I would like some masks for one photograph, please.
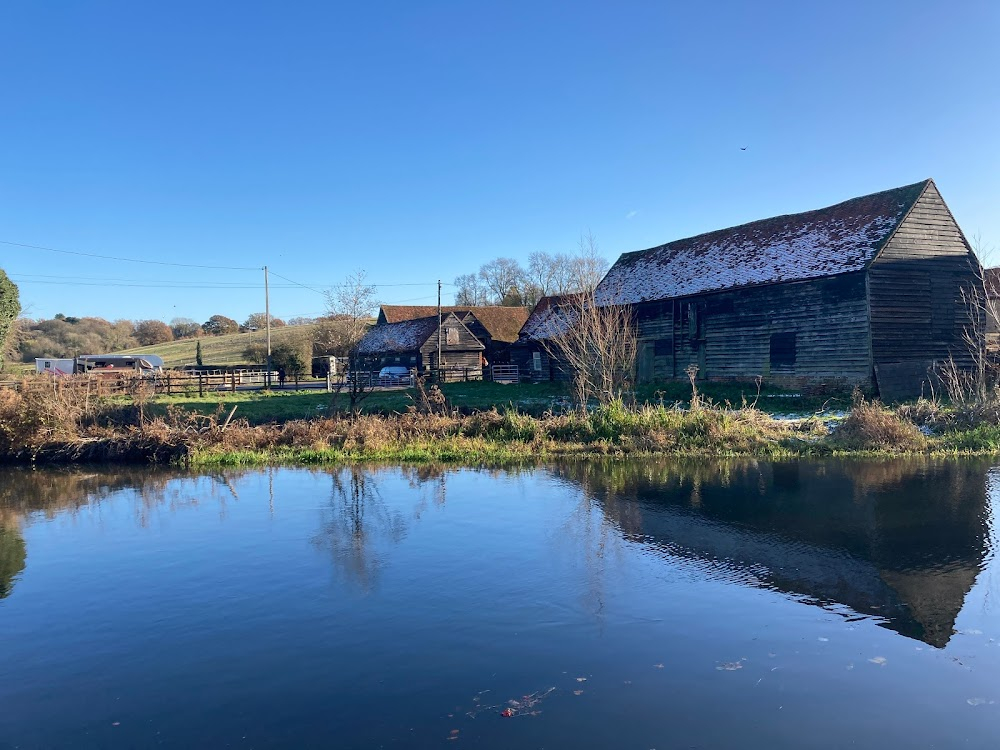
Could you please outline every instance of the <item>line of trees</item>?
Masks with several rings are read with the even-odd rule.
[[[51,319],[16,318],[20,309],[17,305],[5,329],[3,320],[6,313],[11,312],[5,306],[8,300],[16,300],[16,287],[7,279],[14,292],[12,296],[3,283],[5,275],[0,278],[0,343],[6,343],[0,356],[1,364],[4,351],[9,361],[31,362],[37,357],[67,357],[82,353],[108,353],[140,346],[150,346],[178,340],[195,339],[205,336],[221,336],[266,327],[265,313],[254,313],[242,324],[229,317],[219,314],[200,324],[191,318],[177,317],[168,323],[151,319],[134,321],[125,319],[111,321],[98,317],[74,317],[60,313]],[[272,329],[287,325],[281,319],[271,316]]]
[[[576,254],[536,252],[529,255],[527,266],[523,266],[515,259],[507,257],[496,258],[483,264],[477,272],[461,275],[455,278],[457,305],[483,306],[494,305],[532,306],[544,296],[574,293],[590,293],[609,270],[609,262],[600,254],[597,241],[588,233],[580,239]]]
[[[16,320],[21,311],[18,287],[12,282],[4,271],[0,268],[0,369],[16,347]]]

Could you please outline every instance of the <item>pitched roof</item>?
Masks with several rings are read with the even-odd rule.
[[[494,307],[478,307],[470,309],[469,314],[483,326],[494,341],[505,343],[512,343],[517,340],[521,328],[528,319],[531,312],[530,308],[524,307],[508,307],[496,306]]]
[[[357,354],[379,354],[412,351],[420,348],[437,329],[436,307],[434,316],[375,326],[369,329],[358,345]]]
[[[634,303],[649,300],[667,299],[726,289],[816,278],[865,269],[876,256],[931,181],[926,181],[853,199],[829,207],[797,214],[779,216],[671,242],[654,248],[622,254],[595,292],[598,303]]]
[[[417,306],[413,305],[382,305],[380,309],[379,324],[389,324],[429,317],[437,315],[438,309],[436,305]],[[467,311],[475,308],[468,306],[441,306],[442,315],[451,312]]]
[[[544,297],[538,302],[520,331],[517,343],[522,344],[544,341],[561,333],[570,323],[576,319],[576,306],[579,302],[580,294],[568,294],[566,295],[553,295]]]

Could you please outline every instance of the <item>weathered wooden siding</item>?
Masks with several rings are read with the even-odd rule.
[[[858,272],[834,277],[721,292],[636,306],[639,349],[637,372],[640,381],[687,377],[684,370],[690,365],[698,366],[700,378],[745,380],[760,376],[770,382],[809,389],[834,388],[871,383],[872,365],[870,353],[865,274]]]
[[[450,314],[443,319],[440,334],[442,358],[442,367],[480,370],[484,346],[454,314]],[[437,367],[438,335],[435,331],[420,348],[420,353],[426,366],[433,369]],[[449,330],[453,332],[450,336]]]
[[[976,282],[972,257],[961,231],[935,187],[932,183],[918,200],[897,231],[872,264],[869,273],[873,359],[883,397],[891,398],[918,395],[930,366],[951,356],[962,366],[970,364],[968,346],[964,340],[964,332],[969,324],[968,314],[962,299],[962,289]]]
[[[536,342],[525,344],[513,344],[510,349],[510,363],[518,366],[521,380],[534,382],[565,381],[571,380],[571,373],[560,361],[552,357],[544,345]],[[539,355],[540,369],[536,370],[534,366],[534,356],[537,351]]]

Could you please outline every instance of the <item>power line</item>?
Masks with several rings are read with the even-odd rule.
[[[58,279],[70,281],[75,284],[87,281],[106,283],[110,282],[134,284],[174,285],[166,288],[205,288],[204,283],[198,281],[133,279],[113,277],[103,277],[68,275],[36,274],[8,272],[9,277],[23,280],[27,283],[53,283],[37,281],[37,279]],[[323,295],[322,289],[348,288],[349,284],[316,284],[320,289],[302,284],[271,271],[273,275],[288,281],[292,285],[305,288]],[[254,289],[260,288],[263,284],[249,284],[241,282],[212,281],[212,288]],[[384,288],[434,286],[437,282],[405,282],[407,283],[370,284],[375,287]],[[280,288],[293,288],[286,285],[274,285]]]
[[[227,290],[260,290],[262,285],[237,285],[201,284],[197,282],[190,284],[143,282],[137,283],[128,283],[100,281],[59,281],[26,279],[16,276],[9,276],[12,280],[22,284],[85,287],[139,288],[156,289],[204,289]],[[282,285],[278,288],[289,289],[295,288],[291,285]]]
[[[321,295],[325,297],[326,293],[312,287],[300,283],[283,276],[271,270],[271,274],[290,283]]]
[[[0,244],[77,256],[87,257],[100,259],[151,265],[218,270],[259,271],[259,267],[241,267],[192,264],[137,259],[65,250],[31,244],[0,240]]]

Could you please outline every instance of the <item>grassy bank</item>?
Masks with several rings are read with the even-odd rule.
[[[81,398],[76,391],[58,389],[39,381],[39,388],[0,392],[0,461],[27,463],[110,461],[219,465],[248,465],[273,462],[325,463],[358,461],[461,462],[526,460],[560,456],[643,455],[788,456],[844,454],[945,453],[991,454],[1000,452],[1000,408],[950,408],[924,401],[891,408],[857,398],[848,417],[777,418],[759,405],[762,398],[749,401],[740,393],[739,406],[699,399],[692,403],[671,402],[661,390],[654,403],[596,405],[585,413],[570,409],[563,392],[554,384],[514,387],[480,383],[446,385],[447,404],[423,402],[399,391],[373,394],[365,403],[370,411],[353,417],[337,410],[338,404],[326,393],[227,394],[224,398],[177,397],[131,401],[120,398]],[[238,406],[234,419],[228,420],[233,405]]]

